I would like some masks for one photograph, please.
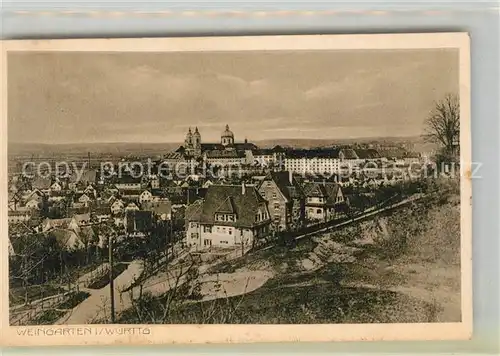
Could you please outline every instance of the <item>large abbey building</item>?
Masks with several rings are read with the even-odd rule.
[[[253,165],[257,162],[266,165],[275,161],[277,153],[274,149],[260,149],[254,144],[247,141],[246,139],[242,142],[235,142],[234,134],[230,129],[228,124],[221,133],[220,142],[212,143],[204,143],[202,139],[202,135],[197,127],[193,130],[189,128],[184,141],[184,145],[181,146],[176,150],[165,155],[163,159],[171,163],[182,162],[188,162],[194,160],[203,161],[207,163],[222,165],[224,166],[237,164],[248,165]]]
[[[192,131],[190,127],[187,133],[184,144],[184,146],[179,147],[178,151],[195,158],[200,157],[208,151],[223,151],[246,150],[254,150],[258,148],[254,144],[248,143],[245,139],[245,142],[239,144],[234,142],[234,133],[229,129],[229,125],[226,125],[225,129],[222,133],[220,143],[202,143],[201,134],[196,126],[194,133]]]
[[[251,152],[257,152],[258,148],[252,143],[248,143],[246,139],[243,143],[235,143],[234,137],[234,133],[229,129],[229,125],[226,125],[225,129],[221,134],[220,142],[216,143],[203,143],[202,140],[201,134],[197,127],[195,128],[194,133],[190,127],[189,129],[184,142],[184,146],[179,147],[176,152],[183,155],[186,158],[202,159],[207,162],[213,162],[217,161],[223,163],[252,163],[254,159]]]

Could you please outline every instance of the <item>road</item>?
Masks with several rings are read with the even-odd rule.
[[[106,315],[110,313],[110,287],[108,285],[103,288],[98,290],[85,289],[92,294],[85,300],[61,318],[55,324],[59,325],[64,324],[89,324],[95,322],[99,319],[103,319]],[[139,277],[143,270],[143,266],[141,262],[136,260],[130,263],[127,269],[114,279],[115,290],[119,291],[124,289],[131,285],[135,279]],[[123,308],[123,303],[120,299],[120,294],[118,291],[115,295],[115,304],[117,313]]]

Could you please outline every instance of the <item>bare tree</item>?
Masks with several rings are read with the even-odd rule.
[[[161,283],[165,283],[167,287],[167,292],[159,297],[155,297],[149,292],[143,293],[143,285],[139,285],[139,295],[134,298],[133,291],[129,291],[135,316],[139,323],[156,324],[163,324],[170,323],[182,314],[184,319],[187,318],[194,322],[199,324],[214,323],[232,323],[237,317],[237,312],[242,302],[248,286],[249,280],[247,280],[243,293],[240,297],[234,299],[229,297],[224,287],[224,297],[208,302],[203,302],[201,291],[202,282],[200,272],[200,261],[192,256],[185,262],[172,267],[166,274],[166,279]],[[182,307],[190,304],[193,306],[189,315],[184,315],[187,311]]]
[[[458,96],[451,94],[447,94],[444,99],[436,103],[435,106],[426,122],[425,132],[424,136],[427,141],[439,144],[443,148],[443,153],[453,155],[457,153],[459,133],[460,129],[460,104]]]
[[[40,234],[24,234],[12,242],[15,246],[16,255],[11,258],[9,262],[9,279],[14,282],[18,280],[22,282],[22,286],[24,290],[24,304],[29,304],[29,287],[32,285],[39,285],[40,280],[43,280],[44,274],[44,261],[49,261],[54,253],[50,248],[48,238]]]

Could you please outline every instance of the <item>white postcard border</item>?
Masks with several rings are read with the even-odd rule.
[[[1,265],[2,279],[0,344],[8,346],[61,345],[140,345],[153,344],[282,342],[408,340],[424,340],[463,339],[472,337],[472,212],[470,90],[470,48],[468,33],[428,33],[422,34],[331,35],[210,37],[170,38],[98,39],[36,40],[1,41],[2,53],[2,103],[1,142],[2,146],[0,180],[5,189],[7,184],[7,54],[12,51],[59,51],[84,52],[95,51],[118,52],[227,51],[309,50],[356,50],[457,48],[460,56],[460,85],[461,131],[460,138],[462,167],[461,192],[461,231],[462,321],[458,323],[372,324],[250,325],[102,325],[36,326],[17,327],[9,326],[8,315],[8,260],[5,256],[8,252],[7,223],[0,224],[2,250],[4,254]],[[0,195],[0,209],[2,221],[7,222],[7,188]]]

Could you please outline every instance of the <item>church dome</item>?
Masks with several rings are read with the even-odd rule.
[[[233,138],[234,136],[233,132],[229,130],[229,125],[226,125],[226,127],[224,131],[222,132],[221,137],[229,137]]]
[[[201,133],[200,135],[198,128],[196,126],[195,131],[193,135],[194,136],[201,137]]]

